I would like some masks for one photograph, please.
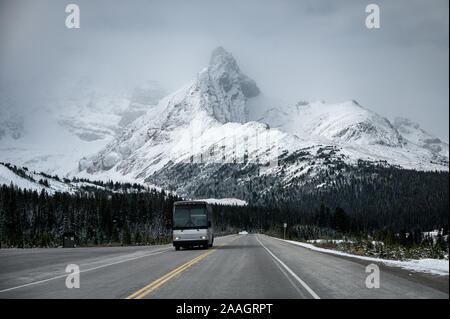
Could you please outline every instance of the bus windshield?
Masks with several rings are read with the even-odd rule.
[[[173,228],[176,229],[199,228],[203,228],[208,227],[207,216],[207,210],[205,206],[195,205],[189,205],[187,206],[175,206],[174,216],[173,221]]]

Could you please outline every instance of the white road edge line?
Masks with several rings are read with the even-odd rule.
[[[171,250],[169,249],[163,249],[165,250],[161,250],[144,255],[131,258],[99,266],[91,268],[84,270],[80,270],[80,273],[82,273],[102,268],[134,260],[158,254],[164,252]],[[68,274],[63,274],[65,275],[61,275],[42,280],[29,283],[1,290],[0,289],[0,293],[1,293],[21,288],[33,285],[35,285],[39,284],[53,280],[62,278],[67,277]]]
[[[256,239],[266,251],[280,264],[286,269],[289,273],[293,277],[307,290],[314,299],[320,299],[320,298],[304,281],[300,278],[285,264],[270,251],[259,239],[257,235]]]

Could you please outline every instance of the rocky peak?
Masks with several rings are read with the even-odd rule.
[[[222,89],[226,92],[228,92],[232,89],[233,85],[237,85],[246,98],[256,97],[260,92],[254,80],[251,79],[242,73],[236,61],[232,55],[222,47],[219,47],[214,49],[211,55],[209,66],[209,72],[210,78],[217,81]]]
[[[211,56],[210,60],[209,65],[210,70],[230,73],[240,73],[240,70],[238,66],[236,61],[230,52],[226,51],[223,47],[218,47],[213,50]]]
[[[254,81],[242,73],[236,61],[232,55],[222,47],[218,47],[212,52],[208,68],[200,74],[199,83],[203,92],[202,96],[206,98],[205,103],[206,107],[217,120],[223,123],[230,122],[236,122],[245,123],[248,119],[248,111],[246,105],[246,99],[257,96],[260,92]]]

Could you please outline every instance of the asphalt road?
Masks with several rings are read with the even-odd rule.
[[[209,249],[194,249],[177,251],[170,245],[135,247],[124,247],[57,249],[0,249],[0,298],[189,298],[247,299],[260,298],[444,298],[448,299],[449,276],[428,275],[380,265],[380,288],[367,289],[365,268],[369,262],[317,252],[262,235],[251,234],[227,236],[215,239],[214,247]],[[80,288],[66,288],[66,267],[71,263],[80,267]]]

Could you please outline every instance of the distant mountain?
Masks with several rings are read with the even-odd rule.
[[[409,143],[422,148],[429,150],[432,155],[433,160],[439,161],[440,160],[445,162],[446,159],[448,163],[449,153],[449,145],[438,138],[428,133],[421,128],[419,124],[415,123],[408,119],[404,118],[396,118],[394,122],[394,126],[398,131]]]
[[[0,161],[13,163],[20,166],[26,166],[41,171],[63,175],[76,168],[81,157],[98,152],[126,126],[142,115],[166,94],[158,83],[150,81],[129,92],[108,91],[96,89],[89,79],[83,78],[76,83],[55,93],[43,93],[29,101],[26,106],[22,101],[13,100],[6,91],[0,94]]]
[[[264,114],[260,121],[266,122],[270,125],[299,136],[313,136],[326,138],[329,141],[344,145],[348,144],[367,145],[379,145],[395,147],[399,147],[404,146],[405,142],[399,133],[387,119],[361,106],[355,101],[349,101],[338,104],[326,104],[322,102],[309,103],[305,102],[300,102],[295,105],[287,107],[281,110],[276,108],[271,109]],[[271,121],[275,118],[275,122]]]

